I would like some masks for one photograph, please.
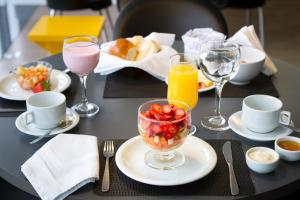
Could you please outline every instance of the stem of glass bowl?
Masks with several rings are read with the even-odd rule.
[[[167,162],[172,160],[175,156],[174,151],[170,151],[164,152],[160,151],[156,151],[156,159],[157,159],[163,162]]]

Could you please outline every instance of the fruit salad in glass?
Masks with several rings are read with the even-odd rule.
[[[141,136],[143,140],[152,150],[146,153],[145,158],[145,162],[151,167],[159,169],[172,169],[181,165],[184,163],[184,155],[174,150],[181,146],[184,142],[190,131],[191,121],[191,116],[190,109],[188,105],[180,101],[163,99],[161,100],[155,100],[147,102],[141,105],[138,111],[138,129]]]
[[[42,61],[38,61],[38,62],[31,63],[25,66],[22,65],[15,68],[14,73],[17,81],[20,87],[25,90],[31,90],[35,93],[47,90],[50,90],[50,76],[52,68],[51,64]]]

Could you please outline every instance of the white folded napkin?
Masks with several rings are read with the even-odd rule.
[[[184,43],[184,52],[189,55],[191,59],[198,59],[198,57],[200,53],[201,46],[208,41],[215,40],[225,40],[226,37],[227,36],[219,32],[215,31],[211,28],[196,28],[186,32],[182,37],[182,39]]]
[[[107,53],[109,48],[113,44],[113,40],[112,42],[105,43],[101,45],[100,60],[98,65],[95,69],[94,72],[102,75],[106,75],[114,72],[126,67],[135,67],[143,70],[149,73],[159,79],[164,80],[168,73],[170,65],[169,60],[170,56],[175,54],[178,52],[171,47],[174,42],[175,38],[175,34],[159,33],[153,32],[144,39],[151,39],[157,42],[161,45],[161,50],[158,52],[141,60],[137,61],[131,61],[122,59],[116,56],[111,55]]]
[[[99,158],[97,137],[85,135],[65,134],[60,134],[49,141],[44,145],[31,157],[21,166],[21,170],[39,195],[44,200],[58,200],[63,199],[84,185],[90,182],[94,182],[99,179]]]
[[[243,27],[230,38],[227,40],[230,41],[235,42],[241,45],[253,47],[258,49],[264,51],[264,50],[260,42],[256,33],[253,25],[249,26],[245,26]],[[266,57],[263,70],[262,71],[264,74],[269,75],[275,74],[278,71],[275,65],[267,54],[266,53]]]

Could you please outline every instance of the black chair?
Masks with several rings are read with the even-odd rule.
[[[227,1],[229,0],[210,0],[213,4],[220,9],[224,8],[227,4],[228,3]],[[117,6],[119,11],[131,0],[117,0]]]
[[[60,14],[62,14],[64,10],[65,11],[85,9],[90,9],[99,11],[100,15],[101,15],[105,14],[101,11],[103,10],[107,16],[110,27],[113,28],[113,25],[110,13],[107,8],[112,5],[111,0],[47,0],[47,4],[50,9],[50,16],[54,16],[57,12],[58,10]],[[105,36],[107,40],[108,38],[108,34],[106,28],[105,30]]]
[[[227,25],[223,16],[219,10],[209,1],[205,0],[150,0],[132,0],[122,9],[116,21],[113,36],[114,39],[121,37],[129,37],[135,35],[140,35],[145,36],[153,32],[157,32],[176,33],[176,39],[180,39],[183,34],[187,31],[194,28],[211,27],[215,30],[227,34]]]
[[[117,7],[119,11],[124,7],[125,7],[125,5],[131,0],[117,0]]]
[[[220,9],[222,9],[226,6],[228,2],[227,1],[229,0],[210,0],[214,5]],[[125,5],[131,0],[117,0],[117,5],[119,12],[123,7],[127,6]]]
[[[228,2],[227,7],[239,9],[245,9],[246,13],[246,21],[247,25],[250,25],[251,23],[251,9],[252,9],[256,8],[258,13],[259,29],[259,35],[262,45],[264,45],[264,22],[263,7],[265,3],[265,0],[227,0]]]

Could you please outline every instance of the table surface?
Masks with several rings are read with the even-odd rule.
[[[90,101],[100,105],[100,113],[94,117],[89,119],[82,119],[77,127],[72,130],[72,133],[76,133],[97,136],[99,140],[110,139],[126,139],[138,135],[136,120],[138,106],[149,99],[137,98],[125,98],[103,99],[102,96],[106,77],[98,74],[91,74],[88,78],[87,85],[88,89],[87,93]],[[30,184],[25,178],[21,172],[20,167],[29,157],[48,140],[32,145],[28,143],[34,138],[18,131],[14,124],[16,117],[0,117],[0,176],[7,181],[18,188],[31,194],[37,195]],[[273,199],[274,196],[279,197],[293,192],[299,190],[300,182],[300,162],[289,162],[281,161],[275,172],[266,175],[262,175],[250,172],[253,183],[255,187],[255,199]],[[279,71],[273,78],[273,82],[277,89],[284,104],[283,109],[292,111],[292,118],[296,125],[300,126],[300,115],[299,106],[300,94],[298,88],[300,84],[300,69],[281,61],[275,59]],[[214,132],[203,129],[200,124],[200,118],[208,115],[214,110],[214,99],[210,98],[202,98],[200,96],[198,105],[192,112],[193,123],[200,128],[195,135],[205,140],[206,139],[235,139],[242,142],[244,152],[252,146],[262,146],[273,147],[273,142],[253,142],[237,135],[231,130],[220,132]],[[241,109],[242,98],[222,98],[222,113],[228,116]],[[92,184],[88,184],[69,197],[71,199],[111,199],[111,197],[97,196],[92,189]],[[67,97],[67,104],[69,106],[80,100],[79,80],[72,82],[71,86],[65,93]],[[56,68],[64,69],[65,67],[63,63],[61,54],[43,59],[51,63]],[[206,196],[207,199],[224,199],[243,198],[245,197],[217,196]],[[123,199],[147,199],[147,197],[142,196],[128,197],[113,197]],[[183,197],[162,196],[156,199],[174,199]],[[200,196],[185,196],[184,199],[196,199]],[[76,76],[72,74],[69,75],[76,80]]]

